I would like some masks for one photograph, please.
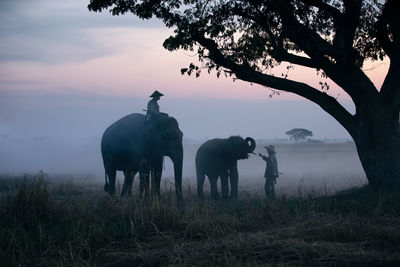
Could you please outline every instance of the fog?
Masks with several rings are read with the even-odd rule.
[[[184,177],[194,184],[194,156],[198,146],[206,140],[217,137],[222,138],[232,135],[250,136],[258,141],[257,152],[263,150],[262,144],[276,144],[280,169],[284,174],[280,177],[277,187],[282,192],[296,189],[300,185],[318,189],[347,187],[365,182],[365,176],[348,133],[332,118],[318,106],[299,97],[294,102],[289,94],[282,94],[283,100],[279,97],[268,98],[269,91],[262,87],[250,88],[247,83],[234,82],[202,76],[194,81],[192,77],[181,76],[178,70],[196,59],[185,52],[168,53],[160,44],[172,33],[158,20],[143,21],[133,16],[112,16],[107,13],[92,13],[87,10],[87,4],[77,0],[69,1],[40,0],[36,1],[20,1],[2,0],[0,4],[0,148],[0,174],[20,175],[24,173],[34,174],[42,170],[50,175],[58,175],[102,182],[104,175],[100,150],[101,135],[109,125],[123,116],[135,112],[142,112],[149,99],[97,95],[101,94],[138,96],[157,88],[167,94],[159,101],[162,112],[166,112],[177,119],[184,134],[185,151],[184,166]],[[241,191],[248,186],[259,191],[263,183],[264,162],[254,155],[248,160],[239,162]],[[293,128],[306,128],[314,133],[313,139],[319,139],[329,143],[304,146],[287,143],[285,132]],[[295,77],[317,86],[320,79],[315,74],[300,71]],[[331,93],[351,112],[355,108],[345,101],[332,85]],[[171,177],[172,173],[170,159],[165,159],[165,178]],[[377,79],[378,67],[370,78],[375,82],[384,78]]]
[[[313,190],[335,190],[347,187],[360,185],[366,182],[364,174],[353,143],[349,141],[349,137],[341,126],[316,106],[307,102],[265,100],[259,101],[188,99],[172,99],[164,98],[160,100],[161,110],[177,118],[184,135],[184,165],[183,176],[190,184],[195,185],[195,172],[194,159],[198,146],[206,140],[217,137],[227,137],[231,135],[251,136],[257,140],[256,152],[266,153],[263,145],[272,144],[276,146],[279,168],[282,173],[277,184],[277,191],[291,194],[303,186]],[[42,170],[51,175],[62,175],[77,179],[89,179],[101,182],[105,179],[100,150],[101,135],[108,126],[116,120],[129,113],[141,111],[146,106],[148,99],[131,99],[101,96],[31,94],[3,94],[0,100],[0,173],[15,175],[26,173],[34,174]],[[253,155],[247,160],[239,161],[240,190],[262,192],[264,163],[259,157]],[[288,141],[285,131],[297,127],[302,127],[313,131],[315,138],[325,143],[293,144]],[[164,165],[164,177],[171,179],[173,174],[171,161],[166,157]],[[122,182],[122,173],[117,178]]]

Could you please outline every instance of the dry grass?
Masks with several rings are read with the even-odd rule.
[[[291,199],[282,198],[272,202],[251,194],[244,194],[239,200],[213,201],[198,201],[187,187],[183,205],[176,204],[174,190],[165,189],[160,199],[144,200],[134,197],[129,199],[109,198],[102,190],[101,185],[77,184],[71,181],[57,182],[41,173],[34,178],[2,177],[0,181],[1,200],[0,207],[0,266],[29,266],[33,265],[54,266],[157,266],[171,265],[182,266],[214,266],[315,265],[398,265],[400,261],[400,218],[400,194],[395,192],[381,193],[372,191],[367,187],[345,191],[332,196],[317,196],[310,194]]]

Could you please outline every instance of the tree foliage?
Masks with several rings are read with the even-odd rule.
[[[164,41],[164,47],[171,51],[179,49],[196,50],[200,64],[193,64],[181,69],[182,73],[199,75],[204,70],[210,72],[215,69],[217,76],[222,74],[270,88],[294,93],[314,102],[339,122],[354,139],[361,161],[370,183],[377,187],[400,187],[400,129],[399,125],[400,95],[400,26],[398,1],[390,0],[197,0],[90,0],[89,9],[93,11],[110,10],[113,15],[120,15],[129,12],[143,19],[154,17],[161,19],[166,26],[174,29],[174,34]],[[323,77],[328,77],[349,95],[356,107],[355,114],[351,114],[333,97],[328,94],[329,84],[321,82],[318,88],[301,82],[289,79],[287,74],[278,77],[272,74],[271,69],[282,63],[288,64],[288,70],[294,66],[299,65],[314,69]],[[382,60],[385,56],[390,60],[389,70],[380,89],[376,87],[362,69],[366,60]]]
[[[300,140],[304,140],[308,137],[314,136],[313,135],[312,131],[306,130],[308,129],[299,128],[295,128],[286,132],[285,134],[289,136],[289,138],[296,141]]]
[[[386,54],[400,53],[399,44],[396,48],[399,22],[395,22],[394,1],[388,1],[385,6],[380,0],[250,0],[245,1],[215,0],[163,0],[91,0],[89,6],[91,11],[101,11],[108,8],[113,15],[120,15],[130,12],[143,19],[154,17],[161,19],[167,27],[174,27],[174,35],[165,40],[164,47],[171,51],[179,49],[196,50],[201,66],[193,65],[180,69],[182,73],[194,74],[198,77],[203,70],[216,70],[217,76],[223,74],[276,89],[295,93],[317,103],[343,125],[347,130],[350,126],[351,115],[335,99],[325,92],[330,88],[323,82],[320,88],[314,88],[306,84],[287,79],[287,74],[280,78],[267,73],[282,62],[314,68],[322,75],[330,78],[352,97],[356,104],[364,104],[361,94],[374,95],[379,91],[361,69],[365,60],[383,59]],[[400,105],[397,96],[391,104]],[[389,27],[390,23],[395,23],[397,27]]]

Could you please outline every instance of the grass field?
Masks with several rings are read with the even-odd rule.
[[[51,266],[210,266],[313,265],[345,265],[349,266],[372,265],[400,265],[400,211],[399,192],[376,192],[366,187],[349,189],[330,196],[302,193],[292,198],[281,197],[272,202],[253,192],[242,192],[238,200],[202,201],[197,200],[190,185],[186,185],[184,203],[177,205],[174,191],[165,186],[160,199],[143,200],[134,196],[128,199],[110,198],[103,192],[100,184],[77,183],[70,180],[59,181],[40,173],[34,177],[17,177],[5,176],[0,178],[0,266],[29,266],[34,265]]]

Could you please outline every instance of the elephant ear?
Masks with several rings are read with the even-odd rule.
[[[225,151],[228,157],[234,159],[243,158],[246,154],[247,156],[248,147],[247,143],[245,141],[242,137],[238,136],[231,136],[226,140],[225,147]]]
[[[172,138],[178,137],[182,137],[183,133],[180,131],[178,123],[176,119],[172,117],[167,117],[161,119],[157,121],[156,126],[156,130],[161,140],[168,140]]]
[[[159,118],[161,119],[153,120],[150,121],[146,124],[145,124],[142,138],[142,142],[146,145],[145,146],[150,148],[154,146],[157,146],[161,141],[162,137],[165,133],[165,129],[167,129],[167,124],[166,119],[168,118]]]
[[[230,148],[235,147],[237,146],[239,142],[238,141],[238,136],[230,136],[227,140],[227,144]]]
[[[175,129],[179,127],[176,119],[172,117],[165,117],[167,118],[162,118],[157,121],[156,122],[156,129],[159,131],[164,131],[170,129]]]

